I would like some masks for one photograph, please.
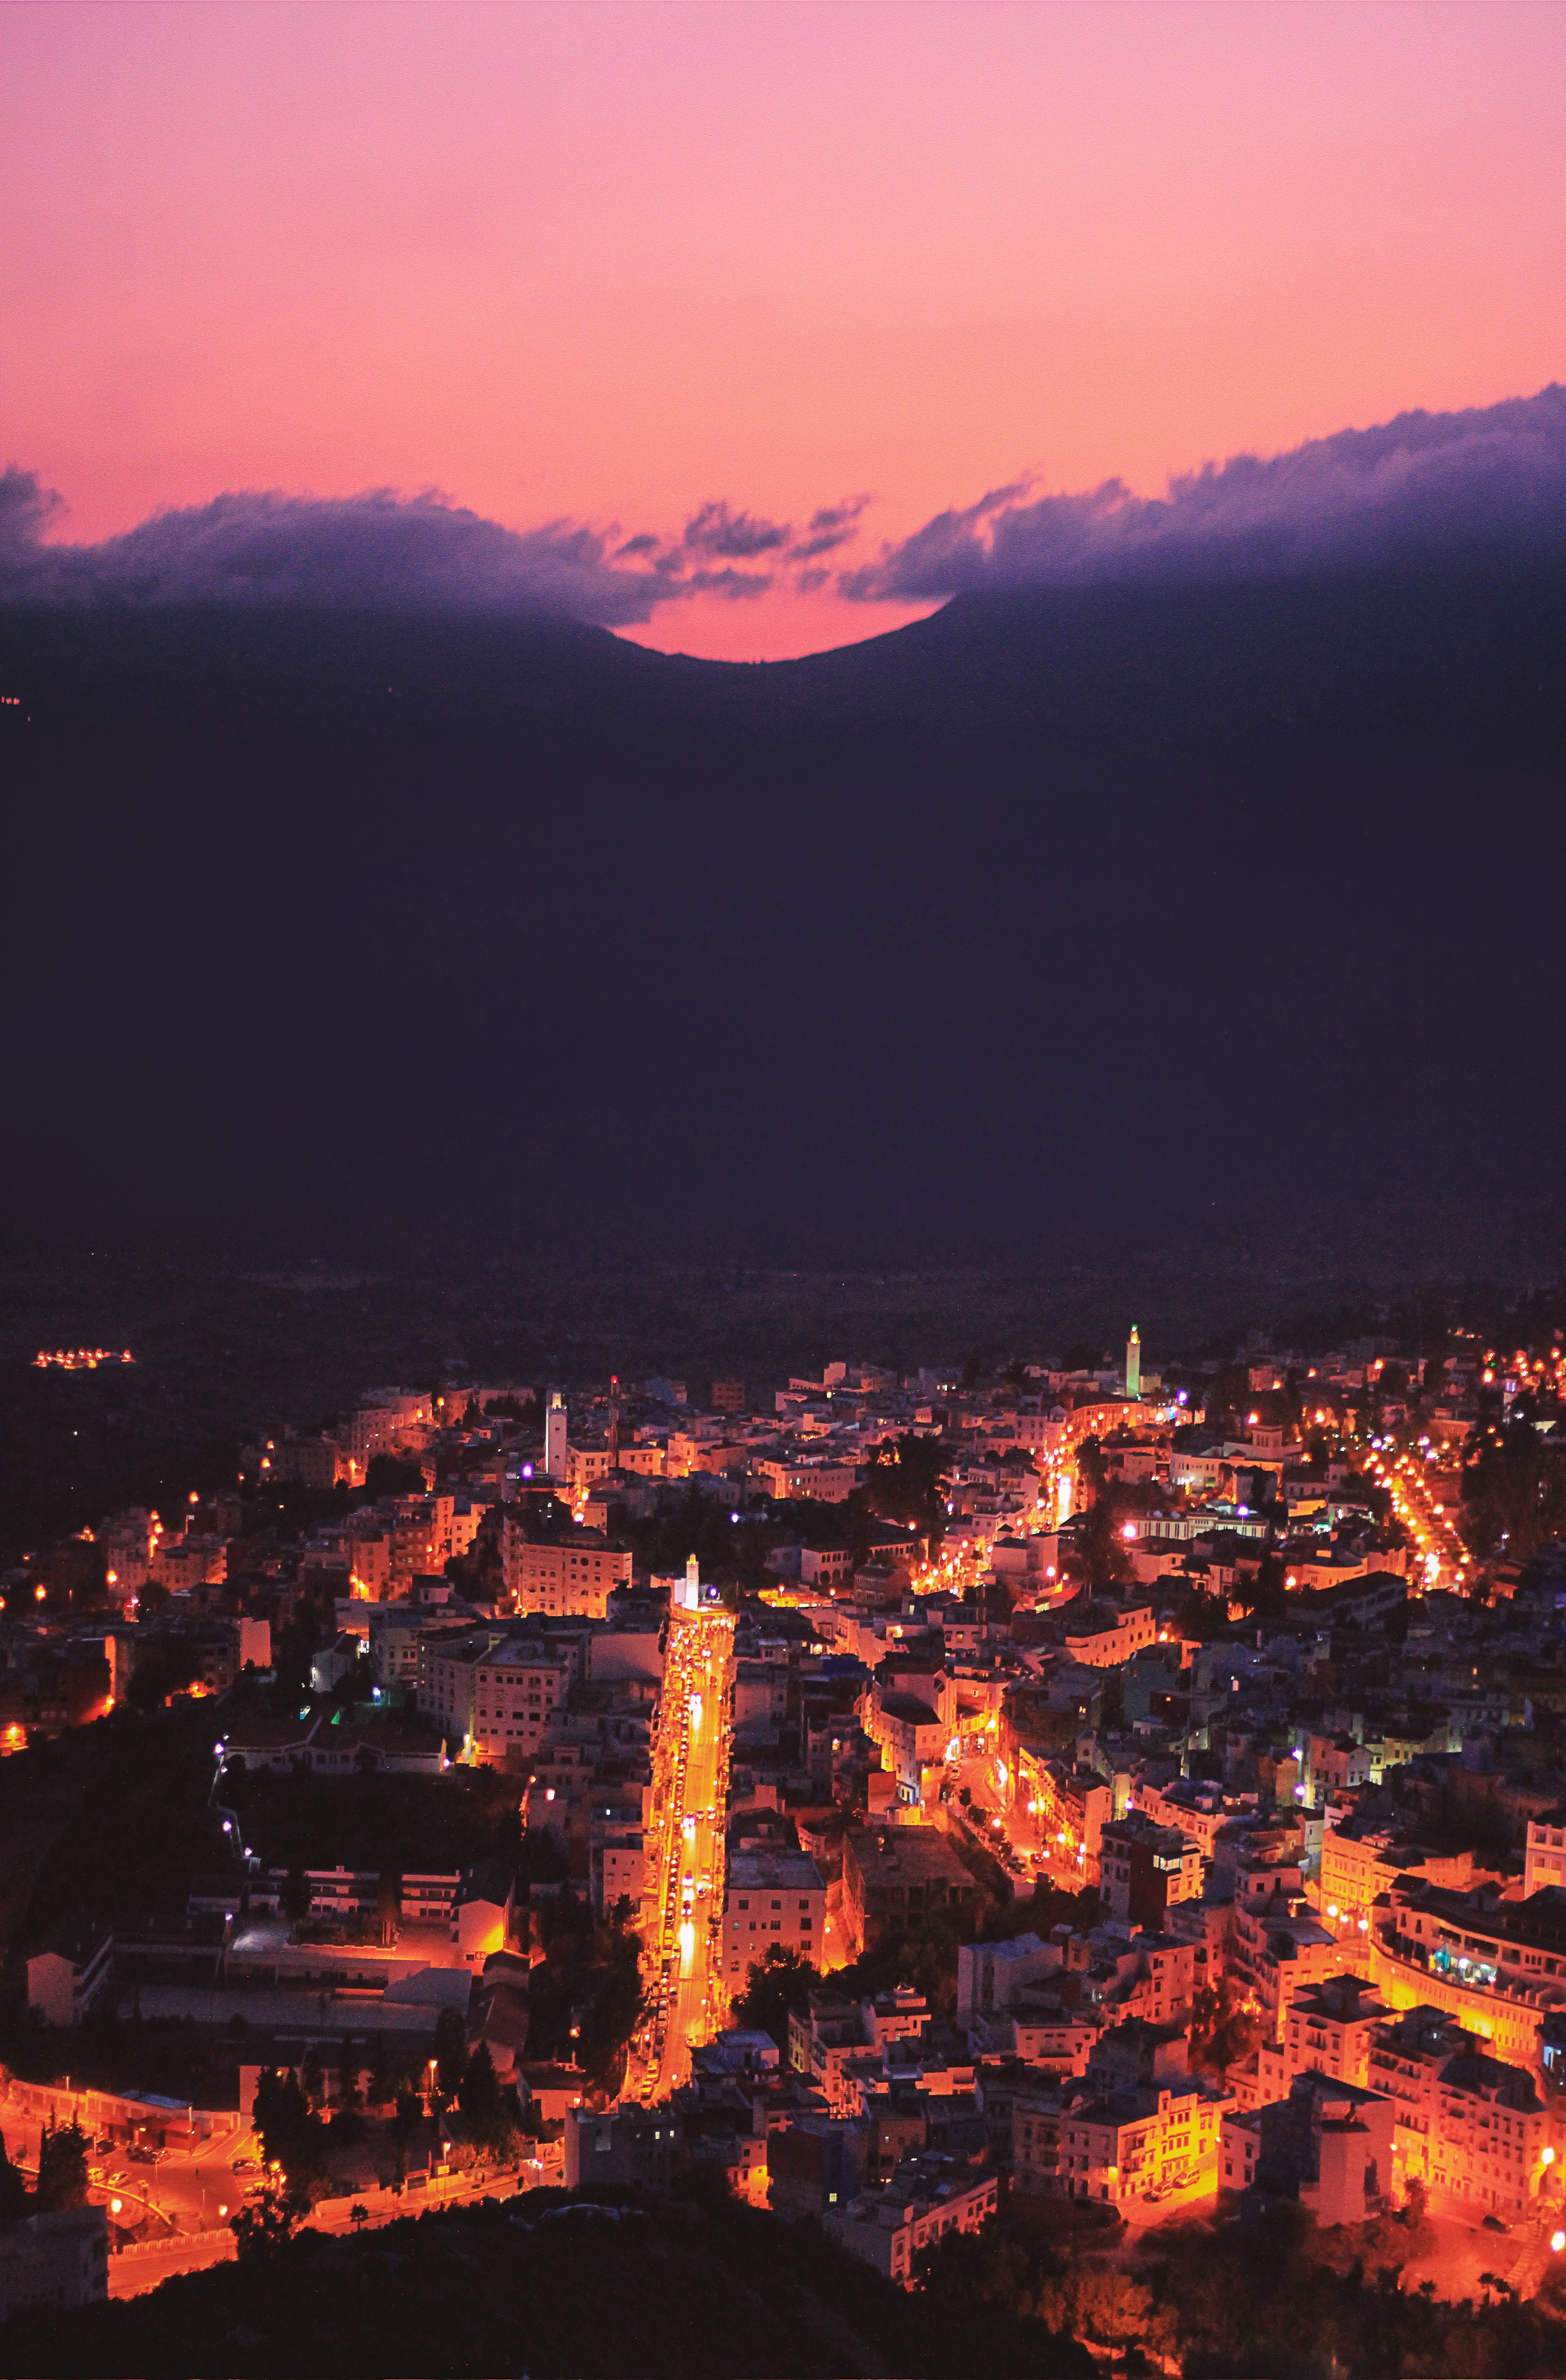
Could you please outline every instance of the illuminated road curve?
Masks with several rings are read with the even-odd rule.
[[[638,2039],[626,2081],[626,2094],[649,2103],[663,2097],[688,2078],[691,2046],[708,2038],[722,2016],[721,1953],[724,1838],[730,1754],[730,1691],[734,1627],[733,1615],[717,1606],[671,1609],[654,1772],[654,1830],[648,1847],[648,1890],[657,1892],[656,1912],[648,1927],[643,1974],[655,2009],[649,2032]]]

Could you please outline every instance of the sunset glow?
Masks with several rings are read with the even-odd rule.
[[[563,518],[669,539],[710,502],[795,530],[847,498],[873,500],[803,592],[794,563],[764,592],[693,594],[626,632],[658,646],[740,658],[802,651],[889,629],[929,605],[842,601],[835,577],[932,516],[1031,471],[1043,488],[1086,489],[1115,474],[1144,493],[1209,456],[1274,451],[1399,412],[1487,405],[1566,374],[1560,330],[1566,208],[1559,165],[1566,18],[1546,7],[1254,6],[11,6],[4,16],[6,454],[67,500],[51,535],[91,540],[240,487],[319,493],[431,488],[516,528]]]

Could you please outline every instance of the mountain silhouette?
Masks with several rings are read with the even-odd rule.
[[[1224,1201],[1284,1222],[1310,1204],[1542,1192],[1566,1180],[1560,946],[1566,572],[1488,568],[960,597],[925,622],[801,662],[729,665],[655,653],[571,623],[444,613],[135,608],[0,611],[0,736],[11,857],[6,953],[24,1156],[9,1191],[19,1221],[358,1244],[458,1232],[564,1247],[712,1248],[795,1258],[1023,1255],[1074,1234],[1176,1229]]]

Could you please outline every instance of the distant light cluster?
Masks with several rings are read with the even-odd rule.
[[[109,1365],[131,1365],[135,1359],[129,1348],[117,1352],[99,1347],[53,1351],[40,1350],[33,1361],[35,1368],[57,1367],[66,1370],[89,1369]]]

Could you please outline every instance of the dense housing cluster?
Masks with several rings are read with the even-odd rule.
[[[117,2009],[249,2037],[236,2123],[309,2054],[350,2112],[369,2092],[371,2037],[407,2053],[391,2082],[430,2128],[423,2171],[455,2177],[476,2147],[463,2089],[419,2081],[443,2022],[455,2075],[480,2058],[525,2180],[661,2192],[705,2164],[754,2204],[818,2216],[850,2251],[907,2285],[947,2232],[981,2228],[1003,2200],[1086,2202],[1132,2223],[1282,2197],[1337,2225],[1378,2221],[1414,2195],[1555,2237],[1557,2096],[1566,2059],[1566,1504],[1559,1446],[1560,1334],[1508,1354],[1458,1330],[1429,1357],[1377,1340],[1153,1370],[1134,1330],[1123,1354],[903,1373],[844,1360],[758,1397],[724,1379],[698,1405],[676,1378],[560,1389],[461,1381],[372,1393],[329,1431],[262,1437],[176,1515],[123,1509],[7,1575],[0,1709],[12,1748],[63,1737],[127,1703],[159,1725],[209,1705],[204,1812],[215,1851],[172,1910],[77,1907],[26,1946],[29,2000],[49,2027],[86,2028]],[[411,1794],[482,1791],[512,1828],[509,1852],[464,1838],[442,1856],[377,1820],[349,1841],[344,1814],[406,1785]],[[406,2137],[393,2175],[361,2163],[358,2189],[398,2193],[409,2179]]]

